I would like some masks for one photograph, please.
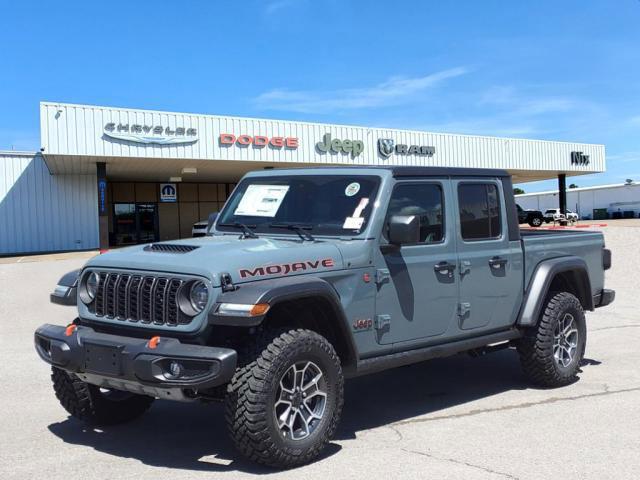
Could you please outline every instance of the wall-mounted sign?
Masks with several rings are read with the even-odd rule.
[[[381,156],[387,158],[394,153],[401,155],[412,155],[433,156],[435,153],[435,147],[433,146],[409,145],[405,144],[396,144],[394,139],[378,139],[378,149]]]
[[[177,202],[177,189],[175,183],[163,183],[159,185],[160,189],[160,202],[166,202],[173,203]]]
[[[107,182],[103,177],[98,180],[98,205],[99,215],[102,216],[107,215],[106,202],[106,194]]]
[[[294,137],[278,137],[280,136],[271,137],[258,135],[254,136],[241,134],[237,136],[233,134],[224,133],[219,135],[219,143],[223,146],[230,146],[234,145],[242,147],[247,147],[251,145],[257,148],[265,147],[268,145],[274,148],[280,148],[284,147],[290,149],[297,149],[299,145],[298,138]]]
[[[584,166],[589,165],[590,161],[589,155],[584,155],[583,152],[582,152],[575,151],[571,152],[571,164],[574,165]]]
[[[323,141],[316,143],[316,149],[322,153],[332,152],[337,153],[350,153],[354,158],[364,151],[364,143],[359,140],[351,140],[347,139],[343,140],[337,139],[332,139],[330,133],[328,133],[323,136]]]
[[[120,140],[143,144],[173,145],[178,144],[186,144],[198,142],[197,129],[193,128],[178,127],[174,128],[157,125],[126,124],[111,122],[105,125],[104,130],[104,135],[110,138]]]

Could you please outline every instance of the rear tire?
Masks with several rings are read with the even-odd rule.
[[[291,468],[305,464],[317,458],[334,434],[340,419],[343,403],[343,376],[339,359],[333,347],[324,337],[310,330],[294,329],[266,332],[252,344],[246,352],[241,352],[237,370],[228,387],[225,402],[227,424],[230,436],[238,450],[250,460],[268,466],[280,468]]]
[[[544,309],[536,326],[528,330],[519,342],[517,347],[524,372],[534,384],[545,387],[557,387],[567,385],[575,381],[584,355],[586,343],[586,325],[584,312],[579,300],[573,294],[566,292],[550,294]]]
[[[52,380],[56,397],[67,412],[77,419],[89,424],[98,425],[114,425],[128,422],[142,415],[153,403],[155,398],[117,390],[105,390],[97,386],[84,382],[74,375],[56,367],[52,367]]]

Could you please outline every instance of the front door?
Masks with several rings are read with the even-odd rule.
[[[446,333],[451,328],[456,328],[458,293],[458,278],[455,271],[457,260],[455,248],[455,225],[447,219],[455,218],[449,182],[443,179],[431,179],[423,182],[400,182],[395,185],[387,212],[383,234],[383,244],[390,217],[396,215],[416,215],[420,217],[420,238],[418,244],[404,245],[398,249],[382,249],[376,253],[377,289],[375,326],[378,343],[385,344],[412,341],[422,342]]]
[[[158,219],[157,204],[153,203],[115,203],[113,209],[114,228],[113,243],[117,246],[131,245],[141,243],[148,243],[158,240]]]
[[[458,224],[457,247],[459,258],[460,298],[460,310],[459,327],[461,332],[473,330],[489,331],[502,329],[513,323],[522,300],[522,249],[518,239],[510,239],[504,201],[506,192],[502,191],[502,183],[497,180],[485,179],[452,180],[458,210],[456,218]]]

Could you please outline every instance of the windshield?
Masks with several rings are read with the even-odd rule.
[[[544,213],[554,214],[556,213],[556,209],[549,209]]]
[[[223,231],[237,231],[237,224],[242,224],[258,233],[288,233],[283,229],[289,226],[297,226],[316,235],[357,235],[365,228],[368,222],[380,181],[378,176],[348,175],[289,175],[285,176],[251,177],[244,179],[239,183],[223,210],[216,224],[217,229]]]

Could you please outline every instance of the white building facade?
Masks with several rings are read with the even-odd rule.
[[[618,217],[632,217],[637,218],[640,214],[640,184],[634,183],[619,184],[567,189],[567,208],[579,214],[581,219],[595,219],[594,210],[605,209],[609,218]],[[558,208],[558,200],[559,192],[556,190],[536,193],[527,193],[516,196],[516,201],[523,209],[532,209],[544,211],[553,208]]]
[[[0,255],[23,253],[98,248],[190,236],[192,223],[207,217],[208,212],[219,209],[237,182],[247,171],[266,168],[327,165],[396,165],[495,168],[506,169],[512,174],[514,183],[559,178],[563,185],[565,177],[605,171],[605,146],[591,144],[450,134],[287,121],[191,114],[44,102],[40,106],[41,151],[37,153],[0,152],[0,225],[6,226],[0,234]]]

